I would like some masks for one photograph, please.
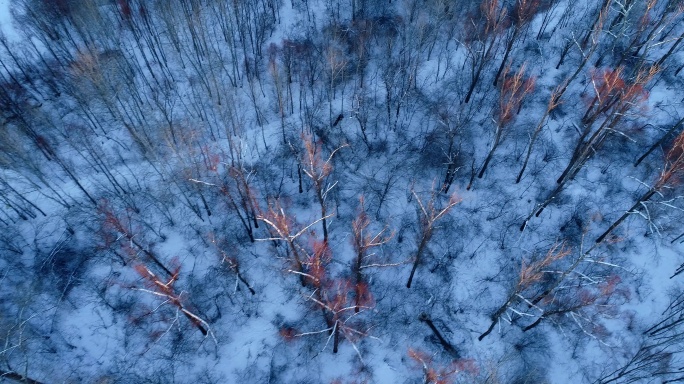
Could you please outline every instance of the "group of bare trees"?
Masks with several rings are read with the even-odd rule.
[[[441,314],[440,330],[474,322],[481,331],[471,350],[491,342],[497,328],[506,342],[545,329],[573,329],[585,339],[607,347],[614,341],[605,319],[625,317],[620,306],[631,299],[636,274],[618,248],[639,247],[643,232],[669,246],[680,240],[684,149],[680,96],[684,5],[674,0],[567,2],[554,0],[408,1],[380,3],[356,1],[89,0],[19,0],[10,6],[19,28],[15,37],[0,35],[0,277],[0,293],[23,288],[37,297],[3,303],[0,325],[6,346],[0,352],[0,378],[41,383],[30,368],[17,368],[35,348],[20,335],[25,329],[32,340],[48,329],[31,313],[52,295],[68,302],[71,289],[18,284],[12,275],[33,282],[64,245],[43,232],[65,233],[74,248],[92,256],[68,274],[68,287],[79,287],[129,329],[146,320],[157,344],[210,337],[217,349],[233,330],[220,325],[261,315],[272,284],[291,294],[288,303],[305,308],[298,321],[269,320],[289,338],[321,341],[336,354],[348,343],[365,368],[368,339],[382,334],[392,341],[417,318],[428,324],[443,346],[449,344],[425,309]],[[618,369],[601,372],[601,382],[637,381],[649,372],[672,380],[677,375],[660,367],[680,340],[681,297],[676,298]],[[430,341],[408,352],[426,382],[451,383],[464,371],[483,378],[471,360],[449,361],[428,353]],[[64,307],[57,304],[49,330],[55,329]],[[492,305],[469,305],[485,295],[492,295]]]

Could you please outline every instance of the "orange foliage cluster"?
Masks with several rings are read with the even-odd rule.
[[[665,166],[660,175],[654,187],[655,190],[659,190],[668,185],[678,184],[684,173],[684,132],[681,132],[675,139],[672,146],[667,153],[665,157]]]
[[[649,92],[644,88],[658,72],[659,68],[655,66],[640,70],[631,80],[625,81],[625,68],[621,66],[615,69],[606,68],[604,69],[593,69],[590,73],[592,83],[594,88],[595,96],[589,103],[589,107],[582,120],[585,124],[592,121],[601,113],[613,114],[611,113],[623,114],[636,106],[640,106],[649,98]]]
[[[171,277],[166,282],[155,274],[144,264],[137,264],[134,268],[143,279],[148,292],[165,299],[165,301],[177,308],[203,335],[207,336],[209,332],[207,323],[188,309],[188,306],[183,302],[185,301],[182,293],[177,293],[174,288],[174,285],[178,280],[180,272],[180,266],[177,260],[172,263],[175,264]]]
[[[533,77],[525,77],[526,64],[523,64],[517,72],[511,76],[509,76],[510,67],[507,67],[503,75],[503,79],[500,96],[499,105],[499,124],[503,126],[511,121],[525,97],[534,90],[536,79]]]
[[[540,0],[518,0],[514,9],[515,17],[516,22],[518,27],[531,21],[539,9],[540,5]]]
[[[477,375],[479,370],[474,361],[470,359],[456,359],[446,366],[440,367],[435,364],[431,356],[422,351],[418,351],[413,349],[409,349],[408,352],[409,357],[416,361],[423,370],[425,377],[425,383],[434,384],[449,384],[454,383],[459,373],[465,373],[471,375]]]
[[[176,295],[173,287],[179,276],[180,270],[180,266],[177,264],[173,270],[173,274],[168,281],[164,282],[156,275],[144,264],[138,264],[133,267],[142,278],[146,287],[168,297],[171,303],[175,305],[180,304],[181,300],[180,295]]]
[[[129,210],[125,210],[126,215],[118,215],[114,213],[114,208],[105,200],[99,201],[98,210],[99,214],[103,216],[99,233],[98,233],[103,242],[101,245],[102,248],[108,248],[116,241],[119,236],[122,236],[128,239],[131,237],[131,233],[135,230],[129,219],[130,214]],[[126,247],[129,245],[123,242],[122,247]]]
[[[551,265],[556,262],[563,259],[571,253],[571,248],[566,247],[564,243],[555,243],[548,251],[544,258],[538,262],[529,263],[523,260],[518,285],[518,291],[521,291],[527,288],[533,284],[540,281],[544,275],[544,271]]]
[[[312,252],[305,264],[307,268],[307,272],[311,277],[311,283],[313,287],[320,288],[323,283],[325,283],[328,278],[326,268],[332,259],[332,253],[326,242],[315,239],[311,239],[311,246]]]
[[[507,25],[504,23],[507,19],[507,9],[500,7],[498,0],[483,0],[480,6],[480,11],[486,22],[484,26],[484,35],[486,36],[492,33],[498,33],[506,29]]]

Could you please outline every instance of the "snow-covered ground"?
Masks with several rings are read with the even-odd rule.
[[[11,41],[16,41],[19,39],[17,33],[13,24],[13,19],[10,12],[10,7],[13,0],[0,0],[0,29],[6,38]]]
[[[684,170],[684,142],[676,143],[684,98],[681,47],[667,55],[683,31],[682,15],[658,0],[642,19],[645,2],[626,10],[609,0],[604,9],[590,1],[545,1],[526,17],[520,1],[476,3],[428,1],[390,3],[256,0],[252,2],[34,1],[36,16],[23,26],[35,36],[30,44],[11,31],[8,0],[0,0],[0,23],[11,45],[0,49],[2,90],[0,153],[0,341],[0,374],[8,380],[45,382],[198,383],[578,383],[676,380],[682,376],[681,326],[683,275],[672,277],[682,264],[682,191],[678,182]],[[654,192],[603,240],[598,238],[648,191]],[[545,115],[552,93],[565,86],[558,105]],[[569,163],[579,170],[571,179],[556,181]],[[659,71],[645,81],[647,68],[664,56]],[[633,162],[663,137],[663,141],[636,167]],[[516,183],[533,136],[529,165]],[[512,42],[507,66],[502,62],[509,38]],[[638,368],[621,371],[632,360]]]

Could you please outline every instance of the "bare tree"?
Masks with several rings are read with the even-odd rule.
[[[480,341],[490,334],[503,315],[510,310],[516,311],[512,308],[517,302],[530,300],[524,296],[529,295],[528,291],[542,281],[550,266],[570,255],[571,250],[562,243],[555,243],[548,251],[543,259],[533,262],[527,262],[523,260],[520,272],[514,286],[504,304],[497,309],[491,316],[491,323],[487,330],[478,337]]]
[[[427,250],[427,246],[432,237],[436,228],[436,223],[446,215],[454,206],[460,202],[460,198],[456,194],[452,194],[443,208],[438,208],[439,192],[432,188],[429,199],[425,204],[414,190],[411,191],[419,207],[418,212],[419,219],[418,228],[418,247],[414,255],[414,262],[407,282],[406,287],[410,288],[416,271],[423,259],[424,254]]]
[[[480,79],[485,66],[490,63],[498,48],[501,33],[504,29],[507,16],[507,11],[505,7],[500,4],[498,0],[482,0],[478,10],[480,15],[475,19],[467,20],[465,25],[466,35],[464,39],[465,46],[468,51],[467,61],[469,62],[470,76],[470,83],[465,97],[463,103],[469,103]]]
[[[260,213],[257,219],[267,224],[268,228],[271,232],[270,238],[257,239],[261,241],[284,241],[288,247],[289,256],[292,266],[288,271],[299,276],[302,287],[306,287],[308,275],[305,272],[305,263],[309,256],[306,249],[299,244],[299,239],[313,226],[324,219],[332,216],[323,217],[314,221],[301,229],[297,230],[291,217],[286,214],[279,201],[269,202],[268,211]]]
[[[578,46],[582,55],[582,59],[573,73],[565,78],[554,90],[550,96],[545,113],[542,116],[536,126],[529,143],[523,165],[515,183],[519,183],[526,168],[535,143],[538,136],[543,128],[548,117],[561,103],[561,99],[569,87],[579,75],[598,48],[603,30],[603,26],[610,12],[611,0],[606,0],[597,11],[596,17],[593,22],[592,27],[588,30],[580,43],[573,38],[567,42],[556,69],[560,67],[564,57],[574,43]]]
[[[465,359],[457,359],[443,366],[436,362],[433,356],[421,351],[409,348],[408,355],[417,365],[423,371],[423,377],[422,382],[425,384],[449,384],[456,383],[460,374],[475,375],[478,373],[479,369],[473,360]]]
[[[360,315],[372,307],[373,303],[372,297],[369,292],[364,292],[361,302],[354,297],[359,290],[350,281],[329,277],[326,267],[322,265],[311,269],[315,273],[313,281],[314,292],[306,297],[321,309],[326,322],[327,328],[319,331],[302,333],[297,336],[328,332],[329,336],[325,345],[332,339],[333,345],[332,352],[336,354],[342,337],[350,343],[363,362],[361,353],[356,344],[359,339],[369,336],[370,326],[366,330],[360,319]]]
[[[642,382],[658,378],[664,383],[680,382],[684,377],[680,368],[683,359],[681,346],[684,341],[684,295],[680,290],[672,297],[668,306],[652,323],[651,327],[644,331],[637,349],[629,354],[629,358],[616,369],[608,366],[596,382],[600,384],[617,383],[633,383]]]
[[[674,132],[675,134],[677,130],[684,125],[684,117],[678,121],[655,143],[641,156],[635,161],[634,166],[636,167],[647,157],[655,150],[663,145],[669,138]]]
[[[525,98],[528,95],[534,90],[535,80],[534,76],[525,78],[526,65],[524,63],[517,72],[511,76],[508,75],[511,67],[507,67],[503,74],[503,78],[500,93],[496,118],[496,125],[493,142],[482,166],[478,174],[478,178],[482,178],[496,150],[500,144],[502,138],[506,127],[511,123]]]
[[[233,256],[229,256],[225,249],[227,246],[226,241],[217,239],[213,234],[210,234],[210,242],[215,246],[218,253],[221,259],[221,263],[224,264],[237,276],[238,280],[244,284],[252,295],[256,295],[256,292],[252,286],[248,282],[244,276],[242,271],[240,262],[237,257]],[[237,288],[237,281],[236,283],[236,290]]]
[[[326,200],[329,193],[336,184],[336,182],[331,184],[328,179],[333,170],[332,161],[334,155],[341,149],[349,145],[345,144],[333,150],[328,157],[324,161],[322,151],[322,146],[320,142],[314,142],[312,138],[304,136],[303,140],[305,147],[305,153],[300,161],[302,171],[310,178],[313,183],[314,191],[316,199],[320,207],[324,241],[328,242],[328,233],[327,218],[330,216],[327,212]]]
[[[371,224],[365,209],[363,195],[360,199],[360,205],[357,216],[352,222],[352,232],[353,236],[352,241],[356,256],[352,265],[352,273],[354,277],[355,297],[356,304],[354,311],[358,312],[362,302],[367,301],[365,298],[369,292],[368,283],[363,274],[363,270],[369,268],[396,266],[400,264],[377,260],[374,253],[368,252],[373,248],[381,246],[389,242],[393,238],[393,233],[387,233],[388,227],[386,226],[374,235],[368,234],[368,228]]]
[[[595,95],[581,120],[583,127],[578,143],[573,152],[570,162],[557,181],[558,184],[562,184],[566,178],[572,179],[579,171],[581,167],[593,154],[595,150],[606,138],[609,133],[616,132],[618,125],[631,112],[638,109],[648,97],[645,87],[658,71],[655,67],[645,68],[638,73],[633,80],[626,82],[623,78],[624,68],[620,67],[615,70],[596,71],[592,72],[592,84],[596,95]],[[602,123],[595,129],[593,125],[602,113],[606,116]]]
[[[138,235],[141,230],[140,226],[136,226],[131,219],[133,213],[132,210],[124,210],[120,213],[115,212],[115,208],[110,205],[107,201],[103,201],[100,205],[98,209],[102,217],[101,230],[100,234],[104,242],[104,247],[108,248],[115,243],[119,243],[119,246],[123,247],[125,254],[127,254],[130,260],[126,260],[126,262],[133,262],[138,261],[138,253],[143,254],[168,276],[173,276],[173,272],[165,265],[156,253],[143,243],[141,238]],[[123,239],[129,242],[127,243],[119,241]]]
[[[180,267],[175,268],[173,273],[168,280],[163,280],[152,272],[148,267],[141,263],[136,265],[135,269],[143,279],[146,285],[146,288],[132,288],[135,290],[145,292],[163,298],[165,303],[169,303],[184,315],[191,323],[195,327],[205,336],[211,335],[215,342],[217,342],[212,332],[208,323],[199,316],[195,314],[190,305],[186,304],[186,299],[182,294],[177,292],[174,286],[179,277]]]
[[[660,194],[664,189],[673,187],[678,183],[680,178],[684,173],[684,131],[674,139],[672,146],[665,156],[665,163],[663,168],[655,182],[641,197],[639,197],[632,207],[625,212],[603,233],[596,239],[596,243],[600,243],[618,227],[625,219],[632,214],[638,214],[643,208],[646,202],[652,198],[656,194]]]
[[[567,183],[575,177],[590,158],[594,156],[598,149],[611,134],[623,134],[619,129],[623,119],[628,118],[633,112],[637,113],[649,95],[645,89],[646,85],[657,72],[658,68],[650,67],[640,71],[629,83],[623,79],[623,67],[615,70],[593,71],[592,76],[592,83],[596,96],[590,101],[589,106],[581,120],[583,127],[580,131],[580,136],[571,156],[570,161],[558,179],[556,188],[548,194],[545,200],[534,208],[521,225],[520,230],[524,230],[527,223],[532,216],[539,216],[543,211],[563,190]],[[604,116],[603,120],[597,123],[601,116]]]
[[[515,3],[512,14],[508,16],[511,20],[511,26],[506,37],[506,44],[503,57],[500,65],[493,80],[493,86],[496,86],[501,75],[505,68],[510,66],[508,59],[511,52],[515,44],[521,36],[525,34],[529,24],[537,12],[540,5],[538,0],[517,0]]]
[[[293,235],[289,221],[282,209],[276,204],[269,204],[269,213],[259,218],[269,226],[274,233],[271,238],[259,240],[275,240],[287,242],[293,268],[287,271],[299,276],[302,287],[312,290],[306,294],[306,299],[314,303],[316,308],[320,310],[326,324],[326,328],[322,330],[300,333],[293,336],[304,336],[325,333],[329,334],[325,346],[332,340],[333,344],[332,352],[337,353],[341,338],[348,339],[361,359],[361,354],[355,341],[368,335],[367,330],[362,330],[363,325],[358,320],[361,313],[372,307],[373,299],[367,285],[363,282],[356,282],[334,276],[331,272],[329,266],[333,257],[332,252],[326,240],[317,240],[314,233],[309,233],[308,245],[304,245],[303,237],[314,224],[323,219],[314,221]]]
[[[545,111],[542,117],[537,124],[531,136],[526,152],[522,167],[516,179],[516,184],[520,182],[528,164],[534,145],[545,124],[546,119],[553,110],[558,107],[559,103],[559,97],[558,93],[562,86],[558,86],[551,95]]]

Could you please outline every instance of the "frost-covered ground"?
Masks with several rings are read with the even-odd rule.
[[[682,10],[677,2],[456,1],[350,2],[304,1],[59,1],[27,0],[12,2],[18,8],[15,34],[0,49],[1,70],[0,241],[0,376],[11,382],[376,383],[556,383],[663,382],[682,379],[682,277],[682,207],[679,180],[684,169],[684,137],[682,133]],[[0,0],[3,30],[7,36],[9,0]],[[630,217],[606,232],[632,206]],[[545,115],[553,93],[561,96]],[[556,182],[566,168],[574,175]]]

